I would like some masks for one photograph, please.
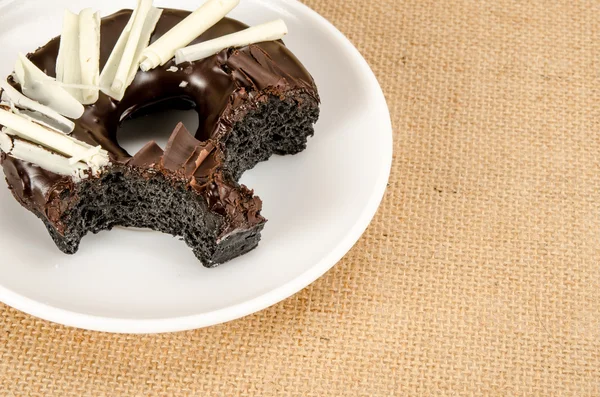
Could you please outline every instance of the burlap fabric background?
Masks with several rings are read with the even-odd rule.
[[[600,3],[591,1],[369,0],[307,0],[308,4],[339,27],[356,44],[372,66],[386,93],[394,123],[395,155],[389,189],[377,217],[357,246],[326,276],[296,296],[268,310],[232,323],[198,331],[156,336],[121,336],[76,330],[42,321],[5,307],[0,307],[0,394],[45,396],[114,395],[280,396],[494,395],[600,396],[600,77]]]

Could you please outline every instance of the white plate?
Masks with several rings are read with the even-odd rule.
[[[24,209],[13,199],[4,182],[0,182],[0,301],[38,317],[71,326],[111,332],[148,333],[193,329],[229,321],[263,309],[288,297],[310,284],[337,263],[357,241],[373,217],[381,200],[388,180],[392,155],[392,132],[389,114],[381,89],[369,66],[347,39],[327,21],[305,6],[293,0],[243,0],[231,16],[251,25],[281,17],[288,23],[290,33],[285,41],[316,79],[322,99],[322,115],[307,150],[296,156],[276,157],[248,172],[241,181],[254,189],[264,202],[263,214],[269,219],[259,249],[214,269],[204,269],[183,242],[163,234],[119,229],[85,237],[78,254],[68,257],[57,250],[40,221]],[[100,8],[103,16],[134,4],[134,0],[20,0],[0,2],[0,76],[8,75],[18,52],[30,52],[59,33],[64,9]],[[193,10],[199,6],[203,0],[155,0],[158,6]],[[177,122],[172,117],[166,124]]]

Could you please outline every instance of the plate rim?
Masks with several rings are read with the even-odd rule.
[[[12,291],[0,284],[0,302],[13,308],[44,320],[71,327],[94,331],[125,334],[152,334],[184,331],[203,328],[239,319],[266,309],[294,295],[310,285],[335,266],[352,248],[364,233],[376,214],[385,194],[391,171],[393,156],[393,129],[389,109],[381,87],[371,67],[350,40],[330,22],[311,8],[297,0],[274,0],[288,6],[295,7],[315,19],[354,56],[366,78],[370,81],[377,99],[377,107],[383,106],[385,117],[381,121],[387,133],[387,140],[384,166],[377,177],[375,186],[368,201],[353,226],[339,243],[331,251],[303,273],[280,286],[247,301],[208,312],[193,315],[154,319],[133,319],[108,317],[81,313],[59,308],[27,297]],[[0,8],[12,3],[13,0],[0,1]]]

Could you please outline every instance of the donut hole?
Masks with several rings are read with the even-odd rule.
[[[179,122],[183,122],[186,127],[189,131],[197,131],[199,124],[198,114],[194,109],[194,105],[190,101],[179,98],[167,100],[140,108],[129,114],[124,117],[117,132],[117,142],[122,147],[131,155],[135,154],[147,143],[154,140],[160,147],[164,149],[169,138],[174,129]]]

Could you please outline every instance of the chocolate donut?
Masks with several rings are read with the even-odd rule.
[[[319,114],[319,96],[312,76],[280,40],[226,50],[200,61],[175,65],[174,60],[147,72],[139,71],[120,102],[102,93],[96,103],[86,106],[83,116],[75,121],[74,138],[108,151],[111,163],[100,174],[80,181],[68,176],[59,175],[3,153],[2,164],[9,187],[17,200],[41,219],[58,247],[65,253],[72,254],[77,251],[82,237],[89,232],[97,233],[118,226],[147,228],[182,237],[205,266],[211,267],[241,255],[256,247],[266,221],[261,215],[262,202],[253,192],[237,183],[242,173],[274,154],[294,154],[304,150]],[[118,127],[126,120],[148,114],[160,109],[196,109],[199,119],[199,128],[192,136],[181,123],[172,134],[164,151],[153,141],[132,156],[117,143]],[[132,14],[132,10],[123,10],[101,20],[100,68],[104,66],[120,35]],[[54,77],[60,41],[57,37],[27,57],[49,76]],[[165,9],[151,38],[151,44],[189,15],[188,11]],[[232,19],[225,18],[195,40],[193,44],[245,29],[247,25]],[[19,85],[9,76],[9,82],[19,89]]]

